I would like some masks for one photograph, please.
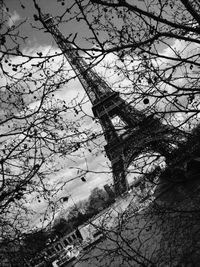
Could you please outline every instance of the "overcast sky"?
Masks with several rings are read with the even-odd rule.
[[[77,168],[88,169],[93,172],[88,173],[86,178],[87,182],[83,183],[79,178],[67,183],[60,194],[62,196],[71,195],[74,201],[77,201],[86,198],[94,187],[98,186],[102,187],[106,183],[112,183],[112,175],[108,173],[107,174],[109,162],[107,158],[105,158],[105,153],[101,153],[95,156],[87,150],[81,150],[77,156],[58,161],[58,171],[50,176],[49,183],[53,184],[73,179],[77,174]],[[8,23],[10,27],[20,21],[27,19],[27,21],[22,28],[24,35],[29,37],[23,47],[24,51],[35,54],[38,51],[45,53],[50,49],[51,53],[60,52],[52,37],[49,33],[46,33],[42,30],[34,29],[31,24],[36,27],[41,27],[40,23],[34,21],[33,16],[36,12],[32,0],[6,0],[6,3],[9,8],[8,13],[10,18]],[[61,15],[64,10],[71,5],[74,1],[72,0],[59,1],[55,0],[37,0],[38,3],[43,13],[50,13],[54,16]],[[66,84],[54,97],[61,98],[67,102],[68,102],[79,94],[80,99],[84,96],[84,91],[78,80],[74,80]],[[59,28],[65,37],[69,34],[78,32],[80,37],[77,39],[82,47],[86,44],[83,40],[85,36],[89,33],[87,26],[82,23],[79,23],[75,20],[64,24]],[[183,42],[177,40],[174,44],[175,49],[181,50],[185,46]],[[84,109],[87,114],[92,115],[91,108],[91,104],[87,103],[84,107]],[[168,55],[174,54],[173,49],[165,48],[162,52],[163,54]],[[110,83],[114,82],[116,77],[107,72],[106,75]],[[97,127],[91,119],[87,118],[85,124],[91,125],[94,129]],[[111,53],[105,60],[111,62],[114,57]],[[191,51],[191,46],[184,49],[184,53],[187,54]],[[41,211],[45,204],[43,202],[35,206],[36,210],[40,204]],[[103,68],[99,65],[96,70],[103,73]],[[69,202],[64,204],[66,207],[74,203],[71,199]],[[66,19],[69,19],[70,14],[67,14]],[[163,60],[162,64],[168,64]],[[76,7],[73,11],[77,11]],[[19,60],[15,58],[14,60]]]
[[[88,197],[91,190],[96,186],[101,187],[106,183],[112,184],[112,176],[109,172],[110,170],[108,166],[109,162],[107,158],[105,158],[105,153],[99,153],[95,156],[88,150],[83,150],[78,152],[78,154],[72,157],[68,157],[67,159],[60,159],[57,164],[58,168],[57,172],[49,177],[48,183],[52,185],[69,181],[63,188],[59,195],[59,197],[70,195],[72,196],[68,203],[64,203],[60,208],[63,209],[73,204],[73,201],[78,201]],[[33,24],[39,27],[41,26],[38,22],[36,23],[33,18],[34,12],[33,0],[21,0],[21,2],[17,0],[7,0],[6,3],[9,9],[8,14],[10,18],[8,22],[9,27],[27,18],[27,23],[23,24],[22,31],[28,38],[22,49],[28,53],[33,54],[41,50],[44,55],[50,48],[52,53],[59,52],[57,46],[53,40],[52,36],[42,31],[34,30],[30,24]],[[69,101],[78,95],[81,99],[85,93],[81,85],[78,80],[74,80],[65,85],[55,96],[55,97],[64,99],[68,103]],[[50,13],[54,15],[60,15],[63,10],[62,2],[58,2],[55,0],[40,0],[38,2],[42,11],[45,13]],[[77,25],[76,21],[72,23],[67,23],[61,30],[64,35],[68,34],[72,32],[81,31],[83,36],[88,33],[86,27]],[[72,180],[77,176],[78,172],[77,168],[84,169],[88,168],[91,172],[86,175],[86,182],[82,182],[80,178]],[[32,204],[32,207],[36,210],[43,212],[45,205],[44,201]],[[88,102],[84,107],[84,111],[90,115],[92,115],[91,104]],[[86,119],[86,124],[91,125],[95,128],[97,127],[91,119]],[[65,8],[71,4],[72,0],[67,0],[65,3]],[[13,64],[18,62],[19,58],[13,58]],[[39,219],[37,216],[34,219],[37,223]]]
[[[27,18],[27,21],[20,30],[21,31],[23,30],[25,35],[29,37],[25,45],[27,47],[32,47],[36,45],[51,45],[53,40],[52,36],[49,34],[45,34],[43,30],[39,31],[31,26],[31,24],[37,27],[41,27],[40,22],[35,22],[33,15],[37,13],[32,0],[6,0],[6,4],[9,8],[10,20],[10,26],[15,23],[19,21]],[[54,16],[59,16],[63,14],[64,10],[71,6],[75,2],[72,0],[63,1],[51,0],[40,0],[36,1],[44,14],[50,13]],[[77,22],[74,18],[73,20],[63,24],[61,28],[62,34],[66,36],[71,33],[75,33],[77,32],[83,37],[88,34],[88,27],[84,25],[84,23]],[[73,14],[72,12],[66,14],[64,18],[66,20],[70,19]],[[72,10],[75,12],[78,11],[76,7]],[[80,42],[84,43],[84,39],[81,39]],[[64,5],[61,4],[64,3]]]

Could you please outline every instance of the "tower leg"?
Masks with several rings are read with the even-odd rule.
[[[124,164],[122,157],[121,155],[119,159],[119,160],[113,164],[112,165],[113,177],[114,183],[115,195],[118,196],[128,191],[128,184],[125,171]]]

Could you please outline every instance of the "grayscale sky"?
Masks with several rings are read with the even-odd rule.
[[[14,22],[25,19],[27,18],[27,22],[23,27],[24,34],[29,37],[27,41],[26,46],[33,46],[36,44],[45,45],[52,44],[52,38],[49,34],[45,34],[43,30],[38,31],[38,29],[34,29],[30,24],[37,27],[41,27],[40,23],[34,21],[33,15],[38,13],[35,9],[34,4],[32,0],[7,0],[6,3],[9,9],[9,13],[11,14],[11,23]],[[49,13],[55,16],[61,16],[66,9],[71,6],[75,2],[72,0],[59,1],[55,0],[39,0],[37,2],[43,13]],[[62,24],[61,30],[64,36],[66,36],[71,33],[76,33],[76,32],[80,33],[83,37],[88,34],[88,28],[83,23],[79,23],[74,19],[73,21]],[[65,20],[68,20],[73,14],[67,13],[64,17]],[[77,12],[78,8],[74,6],[73,11]],[[84,42],[83,39],[80,41]],[[64,3],[64,5],[61,4]]]
[[[60,206],[61,211],[73,204],[73,201],[78,201],[88,197],[91,190],[97,186],[101,187],[106,183],[112,184],[112,175],[107,173],[100,173],[109,171],[108,165],[109,163],[104,154],[92,155],[89,150],[81,150],[77,156],[69,158],[65,160],[60,160],[57,164],[59,171],[49,177],[49,183],[52,184],[59,182],[68,181],[77,176],[77,168],[84,169],[89,168],[92,172],[88,174],[86,178],[87,182],[82,182],[80,178],[67,183],[57,198],[68,195],[72,195],[72,199]],[[27,19],[27,23],[22,26],[21,32],[28,37],[22,48],[30,53],[34,53],[38,51],[45,53],[51,48],[53,54],[55,51],[60,52],[51,35],[43,30],[34,29],[32,26],[37,27],[41,27],[40,23],[34,21],[33,15],[36,14],[34,5],[32,0],[7,0],[6,3],[9,9],[8,14],[10,18],[9,23],[10,28],[14,24]],[[79,94],[80,99],[84,95],[84,91],[78,80],[70,82],[59,91],[55,97],[61,98],[68,102]],[[65,1],[65,5],[62,7],[62,2],[58,2],[55,0],[42,0],[37,1],[43,13],[50,13],[54,16],[63,14],[63,7],[66,8],[72,4],[73,0],[69,0]],[[88,32],[87,27],[80,23],[79,24],[75,21],[63,24],[60,30],[65,35],[70,33],[81,32],[83,38]],[[42,212],[45,208],[45,202],[41,201],[40,203],[35,203],[31,204],[34,209]],[[91,107],[90,103],[87,103],[84,108],[88,114],[92,115]],[[86,120],[86,124],[90,125],[93,123],[92,127],[97,127],[92,120]],[[37,216],[33,219],[37,224],[39,221],[39,217]],[[12,61],[17,63],[18,58],[14,57]],[[84,46],[84,41],[80,39],[80,44]]]
[[[92,189],[97,186],[101,187],[106,183],[112,184],[112,175],[107,173],[109,162],[105,157],[104,154],[98,154],[94,157],[88,150],[81,150],[76,157],[64,160],[58,161],[58,172],[52,174],[49,181],[53,184],[57,181],[68,181],[77,176],[77,168],[85,169],[88,167],[92,172],[87,175],[87,182],[83,183],[80,179],[67,183],[60,194],[60,196],[65,196],[71,194],[74,201],[78,201],[87,197]],[[23,48],[31,53],[41,52],[46,53],[50,48],[52,53],[60,52],[51,35],[43,30],[34,29],[34,27],[41,27],[39,22],[34,21],[33,15],[36,14],[34,5],[32,0],[6,0],[6,3],[9,9],[8,13],[10,17],[9,26],[19,22],[27,18],[27,21],[21,29],[25,36],[28,36]],[[50,13],[54,16],[59,16],[63,14],[64,10],[73,4],[74,0],[57,1],[59,0],[38,0],[37,2],[43,13]],[[77,22],[75,19],[69,22],[63,23],[60,29],[63,35],[66,36],[69,34],[78,32],[79,39],[77,39],[81,46],[87,45],[83,38],[89,34],[88,27],[81,22]],[[67,102],[68,102],[79,94],[80,99],[84,95],[84,91],[78,80],[73,80],[65,85],[57,94],[56,97],[61,98]],[[166,47],[161,49],[163,55],[173,55],[174,53],[173,49]],[[182,50],[183,42],[176,40],[173,45],[177,50]],[[35,209],[43,210],[46,204],[42,202],[40,203],[35,203]],[[91,106],[88,102],[84,108],[85,112],[91,115]],[[88,119],[84,122],[95,129],[97,127],[92,120]],[[110,73],[106,73],[109,82],[114,83],[115,76],[111,75]],[[113,54],[109,54],[105,59],[105,61],[112,62],[115,57]],[[73,204],[73,200],[69,200],[69,203],[65,203],[63,209]],[[67,13],[64,20],[68,20],[72,14]],[[97,71],[103,72],[101,66],[97,66]],[[191,50],[189,46],[183,53],[187,53]],[[78,9],[74,7],[74,12],[78,12]],[[142,5],[142,1],[138,1],[136,2]],[[161,63],[167,64],[166,60]]]

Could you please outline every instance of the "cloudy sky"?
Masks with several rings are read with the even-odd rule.
[[[51,34],[44,34],[44,31],[38,31],[38,29],[33,29],[32,25],[39,27],[41,26],[39,22],[35,22],[33,15],[37,13],[32,0],[6,0],[6,6],[9,8],[8,13],[10,17],[9,26],[11,26],[17,22],[27,19],[27,23],[25,23],[21,29],[23,28],[24,34],[29,37],[25,45],[26,48],[31,48],[35,46],[40,46],[51,45],[53,40]],[[75,2],[72,0],[63,1],[51,0],[42,0],[36,1],[44,14],[51,13],[54,17],[62,14],[64,10],[71,6]],[[72,21],[70,21],[64,24],[61,29],[62,33],[66,36],[71,33],[75,33],[77,32],[81,34],[83,38],[88,32],[88,27],[82,23],[78,23],[75,19]],[[68,14],[66,18],[69,19],[72,17]],[[84,41],[82,38],[81,42],[83,43]],[[76,13],[76,7],[74,10]]]
[[[64,208],[73,204],[72,200],[78,201],[87,197],[92,189],[97,186],[102,186],[106,183],[112,184],[112,176],[109,172],[109,162],[104,153],[99,153],[97,152],[95,156],[88,149],[78,151],[78,154],[64,160],[60,160],[57,164],[58,171],[50,176],[49,183],[52,184],[66,182],[66,184],[60,193],[59,197],[69,195],[69,193],[72,197],[68,203],[64,203]],[[44,55],[48,51],[54,55],[57,51],[59,54],[59,49],[53,40],[52,36],[42,30],[34,29],[34,27],[41,27],[39,22],[34,21],[33,16],[36,12],[32,0],[6,0],[6,3],[9,9],[6,11],[9,17],[8,25],[9,27],[26,19],[28,20],[22,27],[22,31],[28,38],[23,46],[23,52],[30,54],[35,54],[41,51]],[[65,100],[68,104],[74,98],[81,99],[85,93],[79,81],[77,79],[71,81],[58,91],[55,97]],[[43,13],[50,13],[54,16],[61,15],[64,9],[71,6],[74,1],[72,0],[37,0],[38,3]],[[60,28],[64,36],[68,36],[71,33],[78,33],[78,41],[80,45],[84,47],[85,44],[84,37],[88,35],[88,30],[87,26],[74,20],[63,24]],[[112,71],[105,73],[103,67],[99,66],[95,69],[101,73],[106,74],[107,81],[111,84],[115,82],[116,77],[112,72]],[[86,177],[87,182],[82,182],[80,178],[74,179],[81,172],[77,169],[90,170]],[[184,42],[180,41],[176,41],[173,46],[175,48],[181,51],[185,46]],[[92,126],[95,131],[97,125],[88,117],[84,122],[87,127]],[[84,106],[84,110],[88,115],[92,115],[91,109],[91,105],[88,101]],[[173,56],[174,54],[174,50],[169,48],[164,48],[162,54]],[[109,54],[102,63],[110,62],[114,59],[114,55]],[[35,204],[35,210],[39,207],[42,212],[44,206],[44,202]],[[191,46],[183,50],[183,54],[187,55],[191,50]],[[13,61],[16,62],[19,58],[14,58]],[[170,62],[161,62],[160,64],[166,64]],[[67,16],[71,16],[69,13]],[[69,19],[71,17],[65,17]],[[66,68],[68,67],[66,62]]]
[[[79,150],[77,155],[69,156],[68,158],[59,160],[57,164],[57,172],[51,175],[48,180],[48,183],[53,185],[66,183],[59,194],[57,199],[63,196],[71,195],[71,197],[67,203],[60,204],[60,210],[65,209],[77,201],[87,198],[92,189],[97,186],[102,187],[105,183],[112,184],[112,175],[110,174],[109,163],[108,159],[105,157],[105,153],[97,152],[95,156],[87,149],[83,150]],[[33,24],[39,27],[42,26],[35,22],[33,18],[34,12],[33,0],[20,1],[16,0],[7,0],[6,4],[10,10],[6,10],[9,17],[8,24],[9,27],[26,19],[28,20],[22,27],[22,31],[28,38],[23,47],[23,52],[34,55],[39,51],[44,54],[49,51],[53,54],[60,52],[53,40],[52,36],[42,31],[34,30],[29,24]],[[68,103],[75,98],[80,99],[84,97],[85,93],[81,85],[77,79],[71,81],[57,92],[55,97],[64,100]],[[38,1],[41,8],[44,13],[51,13],[55,15],[62,13],[62,2],[52,0],[48,0],[48,6],[46,0]],[[62,32],[64,35],[72,32],[81,31],[82,35],[87,34],[87,30],[82,24],[81,28],[75,21],[74,23],[67,23]],[[36,210],[40,210],[41,214],[43,211],[46,203],[42,201],[40,203],[36,202],[31,206]],[[91,171],[86,174],[86,182],[81,181],[81,178],[75,179],[81,173],[80,169]],[[89,127],[92,126],[95,130],[97,126],[93,120],[88,117],[85,122],[85,125]],[[88,115],[92,116],[91,105],[88,101],[84,106],[84,110]],[[18,64],[20,59],[16,57],[12,59],[13,64]],[[72,1],[65,1],[65,6],[70,5]],[[102,71],[102,67],[98,67],[97,71]],[[112,60],[112,56],[109,57],[105,60]],[[37,215],[34,220],[38,223]],[[59,63],[59,58],[56,59]]]

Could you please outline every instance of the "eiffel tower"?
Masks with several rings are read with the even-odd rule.
[[[121,98],[118,92],[113,91],[109,85],[88,65],[79,54],[74,46],[68,42],[58,29],[51,15],[47,14],[43,15],[40,11],[41,17],[41,21],[48,32],[52,34],[57,44],[61,50],[76,74],[92,104],[92,110],[94,115],[99,121],[102,127],[105,139],[107,143],[105,147],[106,154],[111,162],[114,184],[115,195],[117,196],[127,191],[129,187],[126,176],[128,167],[135,158],[142,153],[151,151],[159,153],[167,158],[170,153],[169,139],[172,141],[174,135],[172,129],[160,122],[160,120],[151,115],[147,116],[132,106],[126,101]],[[117,116],[123,121],[124,125],[123,133],[121,135],[113,123],[113,118]],[[173,143],[177,143],[175,139]]]

